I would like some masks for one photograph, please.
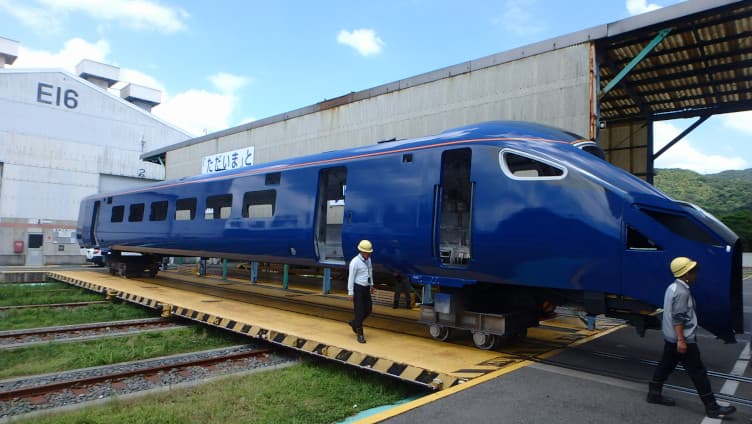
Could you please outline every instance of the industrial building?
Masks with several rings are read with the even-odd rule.
[[[88,195],[165,179],[164,165],[140,161],[139,156],[144,152],[170,145],[189,138],[189,134],[157,118],[150,113],[151,107],[160,103],[161,91],[129,83],[116,95],[107,90],[119,80],[119,68],[88,60],[77,64],[77,76],[60,69],[32,69],[26,70],[3,68],[17,60],[19,42],[0,37],[0,130],[0,265],[45,265],[83,262],[75,231],[80,199]]]
[[[749,33],[752,28],[752,4],[747,0],[691,0],[673,6],[422,74],[361,91],[347,94],[312,105],[144,153],[142,159],[166,164],[166,177],[170,179],[210,172],[227,168],[233,154],[245,151],[251,152],[256,163],[397,139],[402,139],[434,134],[452,128],[490,120],[523,120],[556,126],[597,141],[605,151],[609,161],[649,181],[654,177],[653,160],[663,152],[653,153],[652,122],[680,118],[698,118],[695,123],[670,146],[712,115],[749,109],[752,93]]]

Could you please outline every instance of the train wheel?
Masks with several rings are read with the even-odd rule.
[[[429,332],[433,338],[442,341],[446,341],[450,336],[452,332],[451,328],[438,325],[439,324],[433,324],[429,326]]]
[[[495,335],[481,332],[473,332],[472,336],[474,345],[479,348],[484,350],[488,350],[492,349],[496,346],[497,338]]]

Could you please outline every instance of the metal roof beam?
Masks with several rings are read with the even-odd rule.
[[[712,115],[731,113],[750,110],[750,100],[743,100],[741,101],[727,102],[716,105],[706,106],[689,107],[674,111],[660,112],[654,112],[649,118],[654,121],[693,118],[709,114]],[[617,113],[609,112],[604,118],[612,122],[639,121],[647,119],[648,117],[637,112],[629,113],[618,113],[619,111],[626,112],[629,108],[616,109]],[[637,110],[636,106],[631,106],[632,109]]]
[[[679,141],[696,128],[709,118],[712,115],[708,114],[702,116],[680,134],[671,141],[659,151],[653,155],[653,160],[657,159],[658,157]]]
[[[675,94],[682,91],[689,92],[705,87],[704,83],[696,82],[684,84],[672,84],[670,89],[662,88],[649,90],[639,91],[639,95],[645,98],[655,97],[670,92],[672,96],[670,102],[678,102],[706,98],[706,94],[694,95],[676,96]],[[717,85],[721,86],[726,85],[735,87],[732,89],[718,90],[716,95],[731,95],[749,92],[752,85],[752,75],[740,77],[730,77],[716,80]],[[628,94],[612,94],[609,98],[608,103],[615,103],[621,101],[627,101],[631,100],[632,96]],[[666,100],[643,100],[644,104],[649,105],[664,103],[669,102]]]
[[[626,65],[608,84],[602,91],[600,97],[604,96],[614,87],[646,56],[671,32],[671,28],[666,28],[659,31],[659,33],[643,48],[641,52]]]

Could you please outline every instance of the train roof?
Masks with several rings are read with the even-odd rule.
[[[148,184],[117,192],[96,194],[88,197],[96,197],[127,194],[146,191],[168,185],[187,184],[195,182],[219,180],[241,176],[283,171],[294,168],[337,163],[346,160],[356,160],[384,154],[404,152],[444,146],[512,140],[572,145],[588,140],[570,132],[541,124],[519,121],[491,121],[449,129],[435,135],[417,138],[385,141],[375,144],[274,161],[242,168]]]

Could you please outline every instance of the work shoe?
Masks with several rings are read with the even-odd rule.
[[[357,335],[357,339],[359,343],[366,343],[366,340],[363,334],[362,333]]]
[[[735,407],[731,405],[727,406],[722,406],[717,403],[713,394],[709,393],[710,394],[702,395],[700,396],[705,406],[706,411],[706,415],[710,418],[715,418],[724,417],[732,414],[736,411]]]
[[[662,395],[662,383],[650,382],[649,385],[649,392],[646,399],[648,403],[664,405],[665,406],[674,406],[676,402],[672,399]]]

